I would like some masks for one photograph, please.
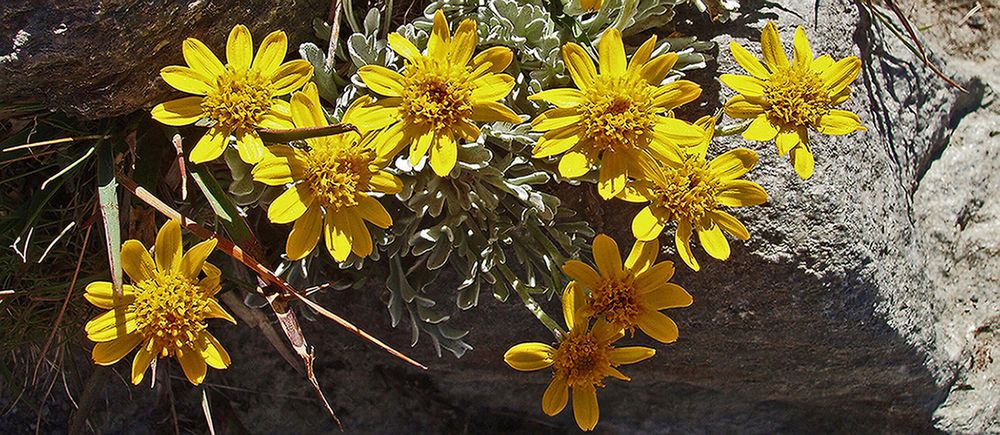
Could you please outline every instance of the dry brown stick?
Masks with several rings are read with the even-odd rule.
[[[339,42],[339,38],[341,14],[342,8],[343,10],[342,0],[333,0],[331,7],[331,34],[324,66],[326,71],[324,72],[331,72],[334,70],[334,66],[336,51]]]
[[[8,152],[41,146],[89,140],[97,140],[110,139],[112,136],[102,135],[86,135],[88,136],[73,137],[69,137],[24,144],[10,147],[3,149],[3,152]]]
[[[195,222],[187,218],[160,200],[126,176],[119,174],[117,178],[120,184],[136,196],[168,217],[179,220],[181,225],[202,239],[217,238],[217,249],[238,260],[259,275],[262,279],[275,285],[288,295],[294,296],[300,299],[306,299],[305,297],[259,262],[223,236],[213,233]],[[392,355],[410,364],[425,370],[428,368],[398,351],[339,316],[330,313],[327,317],[353,333],[371,342]]]
[[[233,292],[226,292],[220,295],[220,299],[233,311],[236,316],[248,326],[254,328],[259,329],[266,339],[278,352],[287,363],[300,374],[305,375],[305,373],[301,366],[297,364],[295,357],[280,338],[273,326],[261,311],[247,307]]]

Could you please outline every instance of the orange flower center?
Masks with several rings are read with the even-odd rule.
[[[566,334],[553,355],[555,375],[565,378],[569,387],[593,386],[603,386],[602,380],[607,376],[608,370],[612,365],[609,354],[613,348],[610,344],[598,342],[592,335],[582,331],[571,331]]]
[[[654,187],[655,201],[659,207],[669,213],[671,220],[683,220],[696,224],[700,223],[705,214],[718,208],[718,203],[716,196],[720,187],[720,180],[708,173],[708,166],[705,160],[688,154],[680,167],[666,167],[663,172],[665,183]]]
[[[831,99],[818,74],[802,68],[789,67],[781,69],[772,75],[766,82],[764,86],[764,96],[767,102],[766,111],[770,119],[778,121],[786,125],[796,126],[817,125],[821,117],[829,113],[831,109]]]
[[[250,128],[259,124],[272,105],[273,91],[271,81],[260,75],[256,70],[237,70],[228,65],[225,72],[216,78],[216,87],[206,95],[202,101],[201,108],[206,117],[217,122],[225,130],[233,130],[239,128]]]
[[[358,196],[366,194],[369,188],[369,181],[374,173],[370,168],[375,156],[374,150],[362,146],[356,141],[345,147],[337,146],[333,144],[322,143],[311,150],[308,154],[307,162],[306,181],[314,196],[328,212],[335,212],[343,208],[351,207],[358,204]]]
[[[592,291],[590,305],[596,314],[604,316],[612,324],[623,329],[635,327],[640,310],[638,294],[631,282],[633,278],[629,276],[623,279],[604,278]]]
[[[408,63],[405,69],[401,97],[400,110],[404,118],[413,123],[437,130],[448,128],[471,116],[472,112],[472,91],[474,86],[469,78],[469,72],[466,66],[441,65],[428,61],[420,61],[416,63]]]
[[[585,91],[586,102],[576,107],[581,116],[580,125],[584,131],[584,135],[597,150],[619,151],[629,149],[644,149],[649,142],[651,132],[655,124],[657,108],[652,104],[655,87],[651,86],[642,78],[631,75],[612,78],[598,76],[593,85]]]
[[[205,319],[210,312],[209,301],[211,296],[194,282],[175,272],[156,272],[155,278],[135,283],[136,292],[135,301],[128,308],[136,314],[136,330],[147,342],[147,351],[165,357],[174,355],[179,349],[193,345],[206,327]]]

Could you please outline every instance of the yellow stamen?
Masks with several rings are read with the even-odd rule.
[[[657,116],[652,101],[654,88],[643,79],[632,74],[613,78],[598,76],[595,83],[585,91],[586,102],[578,106],[585,137],[592,141],[596,149],[618,151],[629,149],[642,149],[648,142]]]
[[[195,282],[173,272],[157,272],[154,278],[135,283],[136,290],[135,302],[127,308],[136,313],[136,329],[149,343],[146,347],[153,353],[168,356],[178,353],[181,348],[193,345],[206,327],[205,319],[210,312],[209,301],[211,296]]]
[[[358,205],[357,196],[366,193],[369,188],[369,182],[374,172],[370,169],[372,162],[376,156],[374,150],[361,146],[356,142],[348,146],[340,147],[322,143],[314,148],[308,153],[306,182],[315,196],[328,212],[335,212],[342,208]]]
[[[707,163],[702,159],[688,154],[682,166],[678,168],[668,167],[664,169],[663,173],[666,183],[653,188],[658,205],[669,212],[672,220],[683,220],[697,224],[701,221],[705,214],[718,208],[718,202],[715,197],[720,189],[720,183],[717,178],[709,174]]]
[[[556,376],[565,378],[569,387],[596,386],[604,387],[602,380],[608,376],[608,370],[613,364],[608,355],[613,348],[609,343],[600,343],[593,335],[581,330],[573,330],[564,336],[564,340],[560,343],[553,357]]]
[[[787,67],[776,72],[764,85],[764,96],[767,101],[766,112],[771,119],[793,126],[818,125],[820,118],[831,111],[831,99],[818,74],[799,67]]]
[[[215,88],[207,94],[201,103],[201,107],[207,118],[214,120],[225,130],[256,126],[272,106],[273,91],[271,81],[261,76],[256,70],[238,70],[231,66],[227,66],[226,71],[217,78]]]
[[[632,283],[633,278],[630,274],[623,278],[604,278],[592,291],[591,306],[596,314],[604,316],[610,323],[622,328],[633,328],[637,321],[640,309],[637,292]]]
[[[471,116],[472,112],[472,92],[473,88],[468,67],[463,65],[440,64],[424,61],[408,63],[405,70],[401,95],[400,111],[404,119],[408,119],[417,124],[428,124],[429,128],[439,130],[450,127]]]

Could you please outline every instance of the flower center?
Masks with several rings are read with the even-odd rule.
[[[356,142],[344,147],[337,146],[332,144],[319,144],[308,153],[306,181],[315,198],[321,203],[328,212],[335,212],[342,208],[358,205],[357,195],[365,194],[369,187],[369,182],[373,174],[370,166],[375,157],[375,153],[373,149],[362,147]]]
[[[830,112],[831,102],[828,92],[824,87],[819,75],[813,72],[799,68],[785,68],[778,71],[764,84],[764,96],[768,103],[767,113],[771,119],[778,120],[787,125],[796,126],[817,125],[820,118]]]
[[[595,149],[602,150],[620,151],[626,149],[644,149],[650,139],[650,134],[655,124],[656,108],[652,105],[654,87],[649,85],[642,79],[629,74],[621,77],[611,78],[599,76],[593,85],[585,91],[586,102],[578,106],[578,112],[581,116],[581,125],[584,130],[584,136],[593,142]]]
[[[150,343],[147,350],[162,357],[173,356],[179,349],[193,345],[200,336],[201,331],[206,328],[205,318],[210,312],[209,302],[210,296],[194,282],[174,272],[157,272],[154,278],[142,281],[135,284],[137,290],[134,304],[129,307],[136,313],[136,330]]]
[[[216,87],[206,95],[201,104],[202,111],[207,117],[215,121],[225,130],[256,126],[271,107],[273,95],[273,91],[270,80],[264,78],[255,70],[245,71],[237,70],[228,65],[225,72],[216,78]]]
[[[570,387],[593,386],[603,386],[602,380],[607,376],[607,369],[613,365],[608,356],[612,348],[610,344],[598,342],[592,335],[581,331],[570,331],[559,345],[553,357],[554,361],[554,369],[557,376],[563,376]]]
[[[471,97],[474,86],[469,79],[468,69],[464,66],[441,65],[431,62],[420,61],[416,63],[408,63],[404,75],[400,109],[404,117],[417,124],[427,124],[427,127],[439,130],[449,127],[472,115]]]
[[[663,172],[666,184],[654,187],[655,199],[670,215],[671,220],[685,220],[696,224],[700,222],[707,212],[715,210],[718,206],[718,202],[715,197],[719,189],[720,183],[718,179],[708,173],[708,165],[703,159],[688,155],[680,168],[666,167]]]
[[[636,291],[631,282],[631,276],[626,280],[604,278],[597,287],[592,290],[592,298],[591,305],[596,314],[604,316],[610,323],[623,329],[633,327],[636,323],[639,312],[639,305]]]

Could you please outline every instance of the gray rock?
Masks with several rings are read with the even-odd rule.
[[[0,98],[2,102],[38,102],[49,108],[77,115],[85,119],[97,119],[126,114],[142,108],[147,108],[167,98],[172,90],[158,76],[159,69],[167,65],[182,64],[181,41],[188,37],[199,38],[221,57],[229,30],[236,24],[248,25],[257,42],[273,30],[284,30],[293,44],[288,51],[293,54],[298,43],[312,37],[312,18],[325,15],[330,3],[325,0],[175,1],[155,2],[136,0],[91,1],[87,0],[5,0],[0,15]]]

